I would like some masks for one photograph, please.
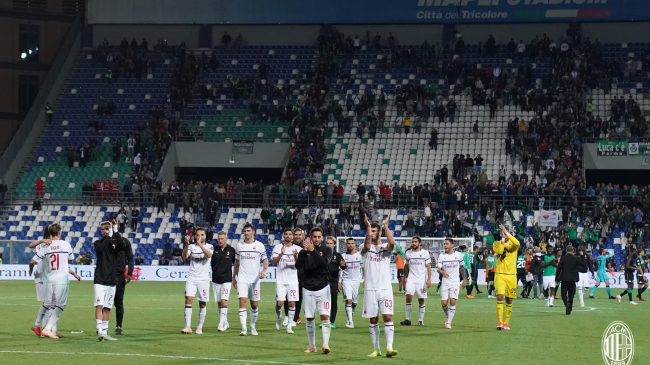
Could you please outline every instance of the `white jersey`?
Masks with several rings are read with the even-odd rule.
[[[34,271],[34,278],[35,284],[42,284],[43,282],[43,269],[44,262],[40,256],[39,256],[38,252],[39,248],[44,244],[42,244],[33,249],[33,251],[35,254],[33,258],[32,258],[36,263]]]
[[[462,253],[455,251],[451,254],[442,253],[438,255],[438,260],[437,267],[442,269],[448,274],[448,278],[443,276],[442,280],[442,284],[447,285],[459,285],[461,280],[460,279],[460,273],[459,269],[464,266],[464,262]]]
[[[44,245],[38,246],[36,255],[40,257],[43,262],[42,267],[43,270],[40,274],[44,283],[51,284],[68,284],[69,280],[69,274],[68,261],[70,256],[72,256],[72,249],[70,245],[67,241],[59,240],[55,240],[49,245]]]
[[[344,282],[360,282],[362,278],[361,265],[361,258],[362,260],[361,253],[357,252],[352,254],[345,253],[341,254],[346,264],[345,268],[342,271],[341,280]]]
[[[190,267],[188,281],[210,281],[211,258],[206,256],[204,252],[199,245],[195,244],[190,244],[188,248],[189,257],[190,261]],[[209,244],[204,244],[205,249],[209,252],[213,252],[213,245]]]
[[[365,272],[364,285],[365,290],[381,290],[385,289],[392,290],[391,282],[390,263],[390,259],[392,252],[387,249],[388,243],[383,242],[378,245],[371,244],[369,251],[362,255],[364,268]]]
[[[261,242],[256,240],[252,243],[239,242],[235,245],[236,255],[236,260],[239,260],[239,268],[237,280],[239,282],[252,284],[259,279],[260,267],[260,262],[261,262],[267,259],[265,247]]]
[[[413,282],[420,283],[424,283],[428,278],[428,271],[426,265],[431,264],[431,260],[430,255],[428,251],[423,249],[418,250],[420,251],[407,250],[405,254],[405,265],[409,265],[408,280]]]
[[[298,253],[303,249],[299,246],[293,244],[287,247],[279,262],[277,263],[276,276],[276,283],[280,285],[293,284],[298,284],[298,279],[296,266],[296,260],[294,256],[294,252]],[[283,244],[278,244],[273,247],[272,258],[280,257]]]

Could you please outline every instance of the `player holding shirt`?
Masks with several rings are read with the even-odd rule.
[[[412,301],[414,294],[417,294],[419,305],[419,314],[418,325],[423,325],[423,320],[425,312],[425,300],[427,297],[427,288],[431,288],[431,260],[429,252],[421,248],[421,238],[415,235],[412,239],[412,244],[410,249],[406,251],[405,258],[405,275],[407,279],[405,291],[406,297],[406,317],[405,321],[399,323],[402,325],[412,325],[410,320],[412,309]]]
[[[190,265],[189,276],[185,286],[185,316],[186,327],[180,332],[184,334],[192,334],[191,326],[192,308],[193,300],[198,291],[199,307],[199,322],[196,329],[196,334],[202,334],[202,327],[205,320],[206,312],[206,304],[209,300],[210,284],[210,264],[214,249],[212,244],[205,243],[205,231],[202,227],[197,227],[195,233],[195,239],[194,243],[190,243],[190,236],[185,236],[185,244],[182,255],[183,260],[190,259]]]
[[[218,246],[214,248],[211,259],[212,275],[212,283],[215,300],[218,304],[220,312],[220,321],[218,327],[218,332],[226,331],[229,326],[227,318],[228,306],[228,302],[231,289],[232,279],[232,269],[236,254],[235,249],[227,244],[227,233],[221,230],[217,235]]]
[[[78,281],[82,279],[68,267],[69,257],[73,254],[71,246],[67,241],[61,240],[61,226],[57,223],[52,223],[48,229],[51,240],[43,240],[44,245],[38,246],[36,256],[44,261],[42,273],[46,284],[45,291],[45,302],[50,312],[50,316],[47,324],[42,331],[42,335],[50,338],[57,339],[61,337],[56,330],[56,325],[67,304],[69,289],[69,274],[73,274]]]
[[[295,315],[295,305],[299,298],[299,289],[298,276],[296,266],[296,259],[302,248],[293,244],[293,231],[289,228],[285,228],[283,235],[284,243],[273,246],[272,257],[273,264],[277,266],[276,275],[276,311],[277,317],[276,324],[276,328],[279,332],[283,324],[282,309],[285,300],[289,300],[289,310],[287,316],[292,321],[287,321],[286,332],[292,334],[292,329],[293,319]]]
[[[341,276],[341,285],[346,306],[345,311],[346,311],[347,321],[346,328],[354,328],[353,316],[357,306],[359,293],[359,286],[362,279],[361,264],[361,255],[358,251],[357,247],[353,238],[348,238],[346,241],[346,247],[347,251],[342,256],[346,264]]]
[[[393,297],[390,270],[390,259],[396,243],[388,226],[390,215],[389,213],[383,223],[383,231],[386,237],[387,243],[381,242],[382,226],[375,222],[371,224],[366,215],[365,222],[367,229],[365,241],[361,252],[363,261],[365,277],[364,282],[364,288],[363,317],[370,319],[370,332],[374,348],[369,357],[376,357],[381,356],[379,341],[380,330],[378,324],[380,311],[383,318],[387,346],[386,357],[393,357],[399,353],[392,348],[394,335],[393,314]]]
[[[517,257],[516,253],[520,245],[519,241],[507,231],[506,226],[500,225],[501,240],[493,242],[493,249],[498,258],[497,262],[495,278],[495,286],[497,297],[497,315],[499,322],[497,330],[509,330],[509,322],[512,310],[512,302],[517,293],[516,261]],[[505,317],[503,317],[503,304],[504,298],[506,302],[505,313]]]
[[[451,323],[455,314],[455,305],[458,298],[460,279],[461,275],[463,279],[461,288],[465,288],[467,284],[467,272],[464,267],[464,258],[462,253],[454,250],[454,241],[450,238],[446,238],[444,242],[444,252],[438,256],[437,268],[437,272],[443,276],[440,294],[441,300],[441,305],[446,316],[445,325],[445,329],[451,329]]]
[[[239,306],[239,317],[242,330],[239,336],[247,336],[247,330],[246,325],[247,315],[246,310],[247,300],[250,299],[251,303],[251,317],[250,326],[252,335],[258,336],[255,326],[258,316],[258,303],[260,299],[260,279],[265,277],[268,266],[268,261],[264,245],[260,242],[254,239],[254,231],[253,227],[250,223],[246,223],[243,228],[244,237],[244,241],[238,242],[235,247],[236,253],[232,285],[238,290]],[[263,270],[260,271],[260,262],[263,262]]]
[[[594,294],[601,282],[604,282],[606,286],[606,289],[609,299],[615,299],[615,297],[611,295],[610,285],[609,280],[607,276],[607,260],[614,255],[606,249],[601,249],[598,256],[596,260],[598,266],[596,276],[596,281],[594,287],[593,287],[589,296],[590,299],[594,299]]]

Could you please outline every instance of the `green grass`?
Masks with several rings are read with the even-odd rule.
[[[258,326],[259,337],[240,337],[236,304],[232,297],[229,314],[230,329],[224,333],[216,332],[219,316],[216,304],[210,301],[203,335],[180,335],[183,326],[184,282],[133,282],[126,287],[124,333],[116,342],[97,342],[95,334],[92,282],[71,282],[69,303],[59,322],[59,331],[67,337],[57,340],[37,338],[30,329],[39,308],[32,281],[0,281],[0,358],[3,364],[87,364],[91,363],[156,364],[236,363],[268,363],[274,362],[318,364],[388,363],[419,364],[445,363],[450,364],[493,364],[507,362],[517,364],[602,364],[601,337],[608,324],[616,320],[627,322],[635,337],[635,363],[642,363],[650,354],[649,303],[632,306],[605,299],[605,289],[599,289],[594,300],[585,299],[589,308],[576,308],[573,315],[566,317],[561,300],[556,300],[554,308],[546,308],[543,300],[515,299],[510,331],[496,331],[495,301],[482,294],[473,300],[460,297],[452,330],[445,330],[438,296],[431,291],[428,301],[424,327],[402,327],[398,323],[404,317],[404,296],[395,295],[396,322],[394,348],[400,352],[397,358],[370,359],[365,356],[372,351],[367,322],[361,316],[361,307],[355,314],[355,329],[346,329],[344,306],[339,303],[337,328],[332,330],[330,345],[333,352],[329,355],[302,353],[307,344],[304,324],[298,325],[293,336],[275,330],[274,283],[263,283]],[[193,327],[198,321],[198,303],[195,304]],[[116,320],[111,315],[109,334],[113,332]],[[321,335],[317,329],[316,342],[320,349]],[[382,327],[381,342],[385,351],[385,339]],[[171,356],[158,358],[137,354]],[[416,309],[412,319],[418,319]],[[82,330],[84,334],[70,334]]]

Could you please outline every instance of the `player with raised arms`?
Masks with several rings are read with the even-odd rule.
[[[500,225],[501,240],[493,242],[493,250],[497,256],[497,260],[495,276],[495,290],[497,297],[497,315],[499,323],[496,330],[509,330],[509,321],[511,316],[513,299],[516,298],[517,290],[517,270],[516,268],[517,254],[520,244],[516,238],[510,234],[504,225]],[[504,298],[506,303],[504,316],[503,306]]]
[[[293,244],[293,231],[289,228],[285,228],[283,235],[283,243],[275,245],[272,252],[272,258],[273,264],[277,266],[276,277],[276,330],[280,331],[283,325],[282,308],[285,300],[289,300],[289,309],[288,314],[284,317],[288,317],[286,328],[286,333],[293,334],[292,326],[295,313],[295,306],[300,297],[296,260],[298,254],[302,249],[301,247]]]
[[[347,319],[346,328],[354,328],[353,316],[357,306],[359,294],[359,286],[362,279],[361,262],[361,255],[358,251],[357,247],[353,238],[348,238],[346,241],[346,252],[342,254],[344,260],[346,265],[341,274],[341,287],[346,307],[345,308]]]
[[[455,314],[456,307],[455,307],[459,292],[460,276],[462,276],[462,288],[464,289],[467,284],[467,271],[464,267],[465,262],[463,253],[454,250],[454,242],[452,238],[446,238],[444,242],[444,252],[438,256],[437,267],[437,272],[442,276],[440,294],[442,308],[446,315],[445,328],[451,329],[451,323]]]
[[[38,302],[42,302],[35,322],[32,329],[37,336],[42,337],[41,328],[41,321],[44,328],[49,320],[49,308],[45,302],[45,289],[46,285],[44,281],[44,263],[41,257],[37,256],[37,247],[50,238],[49,229],[49,224],[44,228],[43,239],[32,242],[29,246],[35,254],[34,257],[30,260],[29,267],[29,273],[30,277],[34,272],[34,280]],[[33,270],[35,266],[37,270]]]
[[[404,266],[406,281],[405,287],[406,301],[406,319],[399,324],[404,325],[411,325],[410,316],[411,318],[413,296],[417,295],[419,306],[419,312],[418,325],[424,325],[423,320],[425,312],[425,300],[427,297],[427,288],[431,288],[431,260],[429,252],[421,248],[421,238],[415,235],[411,240],[411,248],[405,252],[405,266]]]
[[[182,255],[183,260],[190,259],[190,267],[188,279],[185,286],[185,310],[184,314],[186,327],[180,332],[184,334],[191,334],[192,303],[194,298],[198,292],[199,306],[199,321],[195,333],[202,334],[202,327],[204,323],[206,314],[206,304],[209,300],[210,284],[210,275],[211,259],[214,250],[213,245],[205,242],[206,237],[204,228],[197,227],[195,233],[195,239],[193,243],[190,242],[190,236],[185,236],[185,243]]]
[[[258,303],[260,299],[260,279],[265,277],[268,266],[268,261],[264,245],[260,242],[254,239],[254,227],[248,222],[243,226],[244,240],[237,243],[235,248],[236,252],[232,285],[237,289],[239,301],[239,314],[241,329],[240,336],[247,336],[246,322],[247,318],[246,308],[248,298],[251,302],[251,312],[250,329],[252,335],[258,336],[255,326],[258,316]],[[260,262],[263,262],[263,269],[260,271]]]
[[[394,335],[393,314],[393,298],[390,269],[390,259],[395,246],[395,242],[388,226],[390,213],[383,222],[383,232],[386,238],[386,243],[381,242],[382,226],[375,222],[370,223],[366,215],[365,219],[366,235],[361,253],[364,267],[364,287],[363,318],[369,318],[370,324],[369,328],[374,348],[369,357],[376,357],[381,356],[379,336],[380,332],[378,322],[380,313],[382,314],[387,345],[386,357],[393,357],[399,353],[392,348]]]

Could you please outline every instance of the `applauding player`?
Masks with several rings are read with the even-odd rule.
[[[495,286],[497,297],[497,315],[499,322],[497,330],[509,330],[509,322],[512,310],[512,299],[516,298],[517,290],[517,272],[516,267],[517,255],[517,251],[520,245],[519,241],[507,231],[506,226],[500,225],[501,240],[493,242],[493,249],[498,258],[496,267]],[[506,302],[505,315],[505,319],[503,316],[503,305],[504,297]]]
[[[346,253],[342,254],[342,256],[346,264],[341,276],[341,283],[344,300],[346,304],[346,310],[347,322],[346,327],[350,328],[354,328],[353,315],[356,309],[359,293],[359,285],[362,278],[361,265],[361,255],[358,251],[357,247],[353,238],[348,238],[346,241]]]
[[[446,238],[444,242],[444,252],[438,256],[437,271],[442,276],[440,293],[441,301],[441,305],[446,316],[445,329],[451,329],[451,323],[455,314],[455,306],[459,291],[460,279],[459,274],[463,279],[462,286],[463,290],[467,284],[467,271],[464,267],[464,259],[463,254],[454,250],[454,241],[450,238]]]
[[[295,305],[299,298],[299,291],[298,278],[296,266],[296,259],[299,253],[302,249],[301,247],[293,244],[293,231],[289,228],[285,228],[283,235],[283,243],[274,246],[272,256],[273,264],[277,266],[276,277],[276,311],[277,317],[276,324],[276,328],[279,332],[283,324],[282,313],[282,308],[284,301],[288,299],[289,303],[289,310],[287,316],[291,320],[287,321],[286,332],[291,334],[293,333],[292,326],[295,313]]]
[[[196,329],[196,334],[202,334],[202,327],[205,320],[206,312],[206,304],[209,299],[210,279],[210,264],[214,249],[212,244],[205,244],[206,237],[204,228],[197,227],[195,233],[195,239],[194,243],[190,244],[190,236],[185,236],[185,243],[182,255],[183,260],[190,258],[190,267],[189,276],[185,286],[185,317],[186,327],[180,332],[184,334],[191,334],[192,330],[191,327],[192,305],[194,298],[198,291],[199,307],[199,322]]]
[[[405,252],[405,269],[406,283],[405,287],[406,301],[406,319],[399,324],[406,325],[412,325],[410,320],[412,309],[412,302],[413,296],[417,294],[419,305],[419,314],[418,325],[423,325],[423,320],[425,312],[425,300],[427,297],[427,288],[431,288],[431,260],[429,252],[421,248],[421,238],[415,235],[412,239],[411,248]]]

